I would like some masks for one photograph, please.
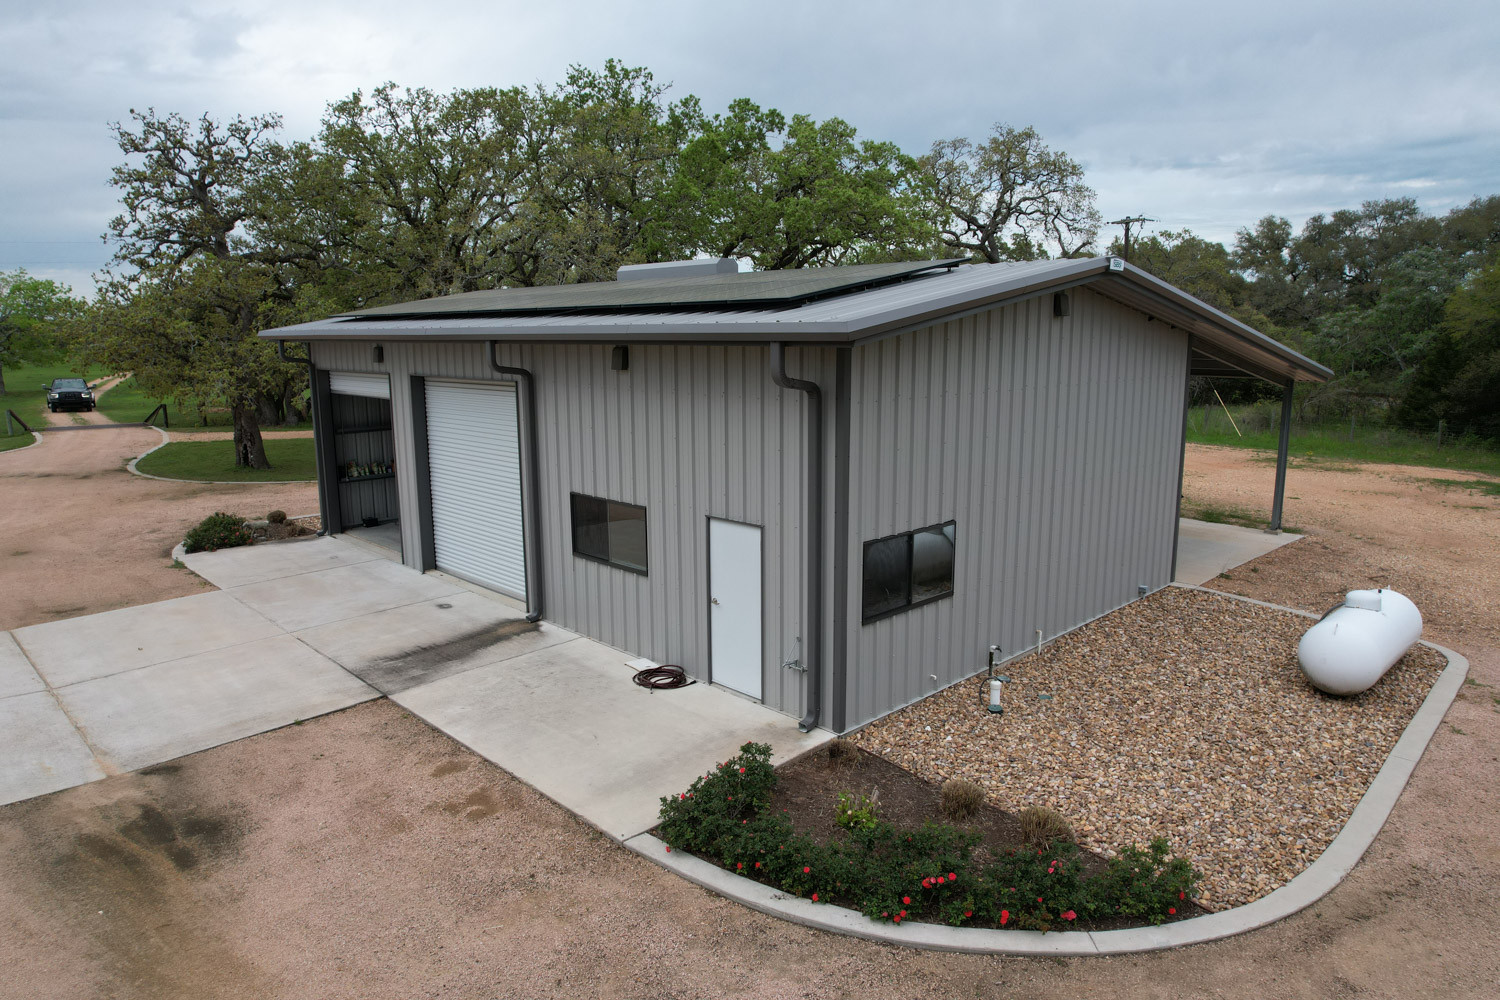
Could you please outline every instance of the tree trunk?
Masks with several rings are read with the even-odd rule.
[[[0,396],[6,395],[7,391],[5,386],[3,370],[3,366],[0,366]]]
[[[239,400],[231,405],[236,467],[270,470],[271,466],[266,456],[259,422],[257,418],[257,408],[251,401]]]

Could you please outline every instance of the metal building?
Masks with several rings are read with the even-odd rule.
[[[414,570],[440,569],[526,603],[531,614],[732,689],[811,724],[843,732],[983,669],[990,645],[1019,651],[1168,584],[1174,571],[1188,376],[1199,373],[1257,376],[1286,386],[1274,521],[1279,523],[1291,383],[1328,378],[1328,370],[1116,257],[991,265],[941,261],[740,274],[729,260],[624,267],[617,282],[469,293],[374,309],[263,333],[262,337],[306,344],[312,370],[322,516],[331,533],[360,531],[394,548]]]

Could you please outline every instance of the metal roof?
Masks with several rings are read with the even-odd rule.
[[[906,279],[925,272],[956,267],[968,258],[719,274],[696,277],[678,276],[477,291],[367,309],[348,314],[357,317],[382,318],[467,315],[535,315],[577,311],[592,312],[641,311],[686,308],[727,308],[785,306],[826,296],[841,295]]]
[[[922,262],[893,282],[869,288],[869,278],[852,286],[835,274],[856,267],[764,272],[669,280],[673,285],[753,280],[774,288],[777,277],[834,272],[818,297],[788,303],[787,299],[698,302],[692,307],[674,300],[675,308],[620,307],[589,310],[577,305],[555,311],[495,314],[439,309],[445,298],[395,308],[424,310],[394,315],[375,310],[265,331],[262,338],[289,340],[500,340],[545,342],[720,343],[858,344],[1031,297],[1081,285],[1191,334],[1195,368],[1214,375],[1234,371],[1275,381],[1326,381],[1332,371],[1150,274],[1114,257],[953,266],[953,262]],[[615,281],[567,288],[600,288],[601,297],[622,298]],[[627,284],[639,288],[657,283],[649,280]],[[553,292],[547,288],[510,291]]]

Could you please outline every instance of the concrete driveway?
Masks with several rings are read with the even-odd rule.
[[[545,622],[529,623],[512,602],[440,574],[419,574],[358,543],[326,538],[188,555],[183,561],[220,591],[0,633],[0,725],[5,753],[0,765],[0,803],[23,799],[188,754],[385,695],[620,840],[654,826],[660,797],[686,786],[707,765],[752,740],[771,743],[783,760],[828,739],[829,732],[799,733],[794,720],[708,684],[655,694],[631,683],[630,655]]]

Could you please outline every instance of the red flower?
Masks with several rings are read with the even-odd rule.
[[[956,881],[956,874],[950,872],[947,877],[949,881]]]
[[[947,880],[942,876],[938,876],[936,880],[937,884],[944,884]]]
[[[1050,875],[1055,873],[1054,869],[1049,867],[1048,871],[1046,872]]]
[[[894,922],[899,924],[902,918],[900,914],[898,914],[892,918]]]
[[[1179,900],[1185,899],[1185,892],[1183,891],[1179,891]]]
[[[685,795],[684,793],[679,793],[679,800],[684,800],[686,796]]]
[[[670,853],[671,852],[671,848],[668,844],[668,846],[666,846],[665,851]]]
[[[742,870],[743,868],[743,863],[741,862],[737,862],[736,865],[737,870]]]
[[[899,913],[899,917],[905,918],[908,912],[904,909]]]
[[[814,892],[811,896],[811,901],[818,902],[819,898],[818,893]]]
[[[810,866],[805,866],[803,870],[804,874],[810,874]]]
[[[754,865],[755,868],[758,869],[762,867],[761,862],[757,861]]]
[[[1072,910],[1067,910],[1061,916],[1065,919],[1071,921],[1076,919],[1076,912]]]
[[[972,910],[966,910],[962,913],[964,917],[967,918],[972,916]]]
[[[910,905],[911,901],[909,896],[902,896],[902,903],[905,905]]]
[[[1176,911],[1175,907],[1169,907],[1168,912],[1170,914],[1175,915]]]
[[[1000,919],[1001,926],[1004,926],[1008,922],[1010,914],[1007,910],[1002,909]]]
[[[921,883],[921,887],[925,889],[931,887],[931,880],[927,878],[924,878]]]
[[[743,774],[745,773],[745,769],[744,767],[740,767],[739,769],[739,773]]]
[[[1037,897],[1037,901],[1038,903],[1042,903],[1043,902],[1043,898],[1041,897]]]

